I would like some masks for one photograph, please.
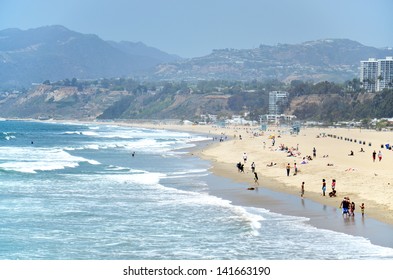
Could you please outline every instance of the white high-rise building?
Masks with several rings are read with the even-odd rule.
[[[371,58],[367,61],[361,61],[360,74],[360,81],[363,85],[363,88],[368,92],[381,91],[386,88],[393,88],[393,57],[387,57],[384,59],[379,59]]]
[[[287,104],[288,100],[288,96],[289,96],[288,92],[282,91],[271,91],[273,92],[269,92],[269,114],[272,115],[278,115],[283,113],[282,110],[282,105],[283,105]]]
[[[360,74],[360,81],[362,84],[364,89],[368,92],[375,92],[376,88],[376,83],[378,75],[377,76],[378,70],[378,61],[374,58],[369,58],[369,60],[367,61],[361,61]]]
[[[381,91],[386,88],[393,88],[393,57],[386,57],[386,59],[379,59],[378,62],[378,69],[377,84],[376,89],[377,91]]]

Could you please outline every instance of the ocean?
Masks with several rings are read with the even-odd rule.
[[[214,175],[209,172],[210,163],[188,155],[188,150],[199,143],[212,140],[210,136],[171,131],[125,127],[112,124],[83,124],[19,121],[6,120],[0,122],[0,260],[47,260],[238,260],[255,259],[277,260],[372,259],[393,259],[393,248],[371,244],[367,238],[315,227],[308,222],[309,218],[276,213],[268,209],[241,205],[219,196],[220,191],[212,192],[227,184],[237,185]]]

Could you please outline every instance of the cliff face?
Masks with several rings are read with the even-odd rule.
[[[102,120],[119,119],[178,119],[199,120],[210,114],[225,118],[249,112],[252,119],[258,120],[260,115],[268,113],[268,92],[264,91],[234,89],[230,87],[222,91],[211,90],[207,91],[193,91],[186,87],[182,89],[167,87],[167,91],[162,87],[151,86],[149,89],[134,85],[135,90],[114,90],[121,87],[112,87],[112,89],[93,83],[89,86],[85,85],[71,86],[49,85],[39,85],[27,92],[5,92],[0,95],[0,118],[37,118]],[[290,102],[285,109],[285,113],[297,116],[298,120],[311,120],[332,121],[392,116],[393,90],[380,93],[367,93],[341,92],[333,89],[324,93],[294,94],[290,96]]]
[[[230,113],[227,107],[228,97],[224,95],[204,94],[161,94],[154,92],[141,95],[132,93],[127,91],[116,91],[95,87],[91,87],[81,90],[76,87],[63,87],[47,85],[40,85],[25,93],[8,93],[0,96],[0,117],[7,118],[44,118],[67,119],[94,119],[98,118],[105,119],[144,119],[193,118],[202,114],[209,114]]]
[[[108,91],[96,88],[89,88],[80,92],[76,87],[61,87],[57,88],[49,85],[40,85],[25,94],[8,94],[1,97],[0,102],[1,117],[36,118],[54,118],[77,119],[93,119],[100,115],[104,110],[122,97],[128,92],[116,91]]]

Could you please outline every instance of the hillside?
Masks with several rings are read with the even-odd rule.
[[[68,86],[40,85],[25,93],[9,93],[0,95],[0,117],[5,118],[39,118],[72,119],[147,119],[194,118],[202,114],[232,113],[227,107],[228,97],[224,95],[208,94],[170,93],[166,93],[160,90],[146,92],[142,94],[136,91],[118,90],[114,90],[93,86],[78,90],[78,87]]]
[[[48,26],[24,31],[17,29],[8,29],[0,31],[0,88],[9,88],[30,87],[32,83],[41,83],[47,80],[56,81],[68,78],[89,79],[95,79],[105,77],[115,77],[135,75],[143,73],[158,64],[177,60],[177,56],[167,54],[159,50],[140,43],[122,42],[118,43],[104,41],[95,35],[78,33],[61,26]]]
[[[0,97],[0,103],[1,117],[10,118],[46,118],[69,119],[93,119],[100,115],[107,108],[127,94],[127,92],[121,91],[110,91],[93,87],[84,89],[83,91],[79,91],[76,87],[57,87],[49,85],[39,85],[25,94],[21,93],[9,93]]]
[[[126,119],[148,119],[152,120],[175,119],[186,119],[195,121],[204,120],[212,115],[221,120],[230,118],[234,115],[247,115],[250,120],[260,120],[260,116],[268,113],[269,100],[269,92],[273,90],[285,90],[289,92],[288,102],[283,103],[282,109],[285,114],[295,115],[298,120],[311,120],[331,123],[344,120],[370,120],[376,118],[391,118],[393,114],[393,89],[375,93],[365,93],[353,80],[341,85],[328,81],[316,83],[296,81],[288,85],[277,82],[265,82],[201,81],[197,83],[185,82],[157,82],[141,83],[131,79],[101,79],[97,81],[79,81],[74,79],[51,84],[44,84],[36,86],[28,91],[13,91],[0,93],[0,118],[37,118],[101,120]]]
[[[380,58],[393,55],[393,49],[381,49],[365,46],[357,42],[346,39],[329,39],[307,42],[300,44],[279,44],[275,46],[262,45],[258,48],[241,50],[235,49],[227,49],[215,50],[208,56],[159,65],[156,68],[155,77],[163,79],[193,80],[200,79],[214,79],[249,80],[255,79],[259,80],[274,79],[286,82],[294,80],[311,80],[315,82],[326,80],[340,82],[352,79],[359,76],[360,60],[366,60],[371,57]]]
[[[371,57],[380,58],[393,55],[393,49],[381,49],[365,46],[357,42],[346,39],[331,39],[306,42],[299,44],[280,44],[273,46],[263,45],[253,49],[226,49],[214,50],[207,56],[185,59],[167,53],[141,43],[105,41],[93,34],[84,34],[72,31],[62,26],[47,26],[29,30],[9,29],[0,31],[0,89],[28,88],[34,83],[41,83],[48,80],[52,82],[65,79],[92,79],[122,77],[141,77],[148,80],[206,80],[217,79],[242,81],[275,79],[279,81],[288,82],[293,80],[330,81],[342,82],[359,76],[359,66],[361,60],[366,60]]]

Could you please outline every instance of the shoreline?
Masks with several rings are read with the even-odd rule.
[[[211,164],[210,172],[215,176],[229,180],[240,186],[229,190],[224,188],[212,189],[210,193],[246,207],[258,207],[267,209],[280,214],[305,217],[310,219],[309,223],[315,227],[349,234],[355,236],[359,235],[367,238],[374,244],[393,248],[393,240],[386,233],[393,234],[393,211],[390,204],[378,203],[375,198],[365,199],[364,194],[369,195],[364,189],[359,195],[355,193],[352,184],[359,188],[364,186],[359,185],[359,180],[363,180],[366,186],[369,181],[364,176],[369,177],[373,170],[366,174],[342,170],[349,158],[346,153],[344,160],[333,156],[332,151],[342,153],[353,146],[338,147],[333,144],[330,148],[324,147],[314,139],[315,133],[319,134],[327,129],[306,129],[308,135],[294,136],[283,134],[277,138],[277,147],[283,140],[293,146],[300,144],[300,150],[308,144],[308,150],[310,154],[313,144],[325,154],[330,153],[329,158],[319,157],[305,166],[299,167],[300,171],[297,176],[285,177],[285,164],[294,160],[299,163],[300,158],[288,158],[284,153],[273,150],[269,147],[268,136],[272,133],[281,133],[276,131],[258,132],[259,136],[254,134],[259,130],[255,127],[243,127],[239,126],[220,128],[207,125],[184,125],[125,121],[101,122],[79,120],[56,120],[56,122],[71,122],[83,124],[94,124],[115,125],[186,132],[214,137],[227,136],[228,140],[221,142],[217,140],[205,141],[188,150],[190,156],[194,156],[207,161]],[[338,197],[321,196],[320,171],[332,171],[332,176],[337,179]],[[357,203],[355,223],[347,223],[342,217],[339,206],[343,196],[350,196],[351,200]],[[255,191],[246,190],[248,186],[255,186],[250,167],[251,161],[255,161],[259,179],[259,188]],[[385,150],[384,161],[388,176],[384,175],[385,169],[378,171],[381,176],[371,179],[390,178],[390,162],[393,162],[393,155],[387,155]],[[248,161],[245,167],[245,173],[238,173],[235,164],[242,160],[242,154],[246,151],[248,155]],[[300,198],[300,185],[302,181],[306,181],[304,200]],[[359,207],[361,201],[366,205],[365,216],[362,220]],[[387,201],[393,197],[393,186],[387,194],[382,193]],[[324,142],[334,140],[326,137],[316,139]],[[275,167],[266,167],[266,163],[277,162]],[[334,162],[333,168],[325,166],[328,161]],[[301,138],[307,138],[312,139],[311,144],[305,142]],[[348,187],[344,185],[341,176],[349,182]],[[305,212],[304,204],[313,206]],[[328,193],[330,189],[329,177],[325,175],[328,183]],[[375,193],[376,186],[371,186],[373,191],[371,194]],[[331,215],[325,216],[326,208]],[[238,140],[241,133],[243,140]],[[262,142],[267,142],[264,149]],[[336,132],[342,131],[335,128]],[[302,208],[297,208],[300,204]]]
[[[249,166],[253,160],[257,165],[256,169],[259,177],[259,184],[271,190],[294,195],[300,197],[300,188],[302,180],[306,182],[304,198],[333,207],[338,208],[344,196],[348,196],[357,203],[356,213],[360,214],[359,207],[361,202],[366,204],[365,215],[387,224],[393,225],[393,175],[390,175],[390,166],[393,166],[393,150],[389,156],[385,154],[383,161],[384,170],[380,170],[378,176],[374,176],[375,169],[370,169],[367,174],[363,174],[353,167],[348,172],[346,166],[351,166],[365,164],[364,158],[356,163],[340,163],[341,159],[332,156],[324,158],[321,156],[312,162],[303,166],[299,164],[299,172],[297,176],[284,176],[286,163],[300,162],[302,158],[288,158],[284,152],[271,151],[271,147],[262,148],[262,141],[267,141],[266,135],[259,136],[247,135],[259,128],[253,127],[240,127],[220,128],[208,126],[165,125],[161,124],[133,123],[118,123],[130,126],[159,129],[174,130],[215,136],[226,135],[230,139],[223,142],[210,142],[202,148],[193,150],[192,154],[210,162],[212,166],[211,171],[220,176],[228,178],[236,182],[251,186],[255,184]],[[248,162],[245,166],[245,173],[239,175],[235,166],[237,162],[242,161],[243,151],[248,151]],[[330,178],[337,178],[337,197],[329,197],[330,186]],[[325,176],[327,181],[327,189],[326,196],[322,196],[321,181]],[[286,135],[286,140],[291,140],[292,144],[302,141],[295,136]],[[337,147],[334,142],[330,149],[347,151],[347,147]],[[232,138],[233,133],[238,134],[243,134],[242,140]],[[378,185],[380,191],[376,192],[378,182],[390,181],[385,185]],[[314,133],[327,130],[316,128],[310,130]],[[368,190],[360,189],[360,183],[372,189]],[[270,162],[277,163],[272,167],[265,167]],[[371,163],[370,154],[363,153],[362,156],[368,156]],[[326,165],[330,162],[335,162],[332,167]],[[318,140],[333,140],[326,137]],[[347,181],[344,186],[341,176]],[[283,136],[278,138],[277,142],[282,141]],[[315,178],[319,173],[323,173],[321,177]],[[393,133],[389,132],[390,136],[393,141]],[[345,153],[344,157],[350,157]],[[370,131],[374,134],[379,132]],[[375,183],[369,185],[370,181]],[[311,147],[308,153],[311,154]],[[362,191],[357,193],[357,189]]]
[[[393,248],[393,224],[377,219],[370,215],[362,216],[359,211],[355,211],[355,215],[350,217],[344,218],[342,215],[342,210],[335,205],[322,200],[318,200],[318,195],[302,199],[299,192],[287,192],[285,184],[273,178],[265,177],[259,177],[259,185],[255,185],[251,170],[246,170],[244,175],[236,172],[232,164],[215,161],[205,155],[204,149],[213,149],[221,143],[204,141],[204,143],[197,143],[197,145],[189,150],[189,156],[198,158],[209,162],[211,166],[208,170],[212,173],[209,175],[218,179],[220,184],[227,182],[220,186],[213,180],[209,186],[209,193],[220,198],[229,200],[232,204],[244,207],[251,207],[262,208],[275,213],[290,216],[294,216],[309,219],[304,222],[316,228],[343,233],[349,235],[363,237],[369,240],[371,244]],[[247,187],[254,187],[256,190],[248,190]]]
[[[362,217],[359,213],[353,217],[343,218],[340,209],[316,202],[309,199],[303,199],[294,195],[269,189],[269,188],[262,186],[255,190],[246,190],[242,183],[232,181],[230,178],[220,176],[213,173],[211,175],[218,178],[220,183],[224,182],[225,186],[218,186],[214,183],[210,185],[210,194],[231,201],[232,204],[244,207],[252,207],[264,209],[277,214],[294,217],[305,218],[304,223],[316,228],[365,238],[372,244],[389,248],[393,248],[393,240],[391,237],[393,233],[393,225],[381,222],[370,217]]]
[[[389,237],[393,236],[393,211],[382,205],[376,203],[372,200],[364,199],[354,193],[341,194],[336,197],[322,196],[320,191],[306,189],[304,200],[300,196],[300,184],[296,186],[282,180],[278,176],[264,173],[264,168],[257,168],[259,179],[259,186],[255,185],[251,169],[247,166],[244,173],[239,174],[235,165],[242,158],[235,144],[257,139],[261,136],[252,136],[239,138],[231,137],[229,133],[246,134],[257,131],[253,127],[243,127],[221,128],[207,126],[193,126],[166,124],[126,123],[124,125],[144,128],[161,129],[201,134],[216,137],[216,141],[206,141],[202,143],[197,143],[194,148],[188,149],[189,156],[196,157],[209,162],[211,166],[209,170],[213,176],[219,177],[223,180],[229,180],[228,185],[237,185],[233,188],[219,187],[210,188],[210,194],[229,200],[234,204],[246,207],[254,207],[263,208],[276,213],[292,216],[304,217],[310,219],[307,223],[318,228],[339,232],[354,236],[361,236],[367,238],[373,244],[393,248],[393,239]],[[367,205],[364,217],[361,215],[358,202],[354,217],[344,218],[339,207],[344,195],[349,195],[352,201],[361,201]],[[235,152],[239,155],[235,160],[227,161]],[[221,142],[217,139],[225,135],[229,139]],[[256,187],[256,190],[247,190],[248,187]],[[299,177],[290,177],[304,179],[300,171]],[[285,170],[285,165],[280,169]],[[253,161],[247,161],[249,165]],[[270,166],[267,170],[273,170]]]

